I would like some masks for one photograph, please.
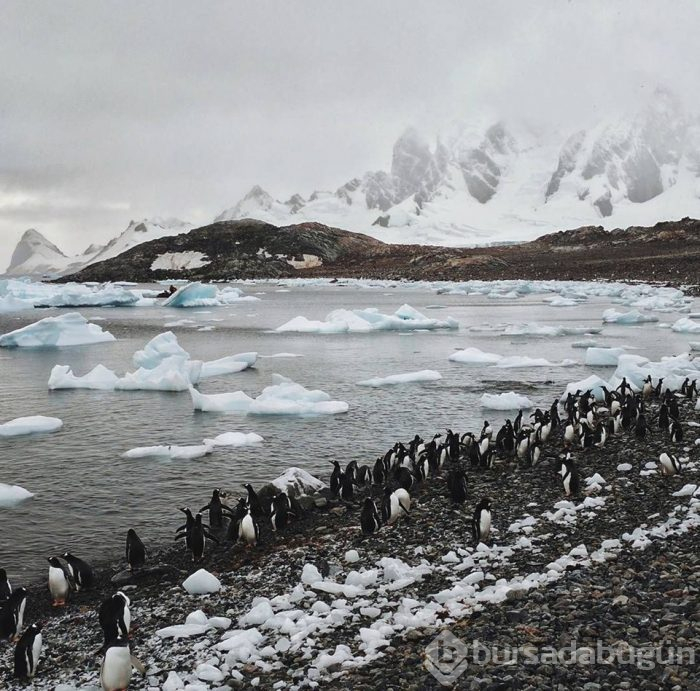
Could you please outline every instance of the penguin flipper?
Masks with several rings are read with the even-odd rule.
[[[211,505],[209,502],[208,504],[201,508],[200,508],[198,512],[200,513],[204,511],[209,510]]]
[[[410,515],[408,510],[399,500],[398,503],[400,507],[405,513],[406,515]]]

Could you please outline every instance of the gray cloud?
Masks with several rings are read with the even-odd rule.
[[[531,118],[565,132],[641,102],[659,82],[679,92],[691,110],[700,111],[700,93],[695,89],[700,57],[695,35],[700,9],[696,0],[592,2],[555,0],[472,2],[359,1],[229,2],[137,1],[99,2],[5,1],[0,29],[0,217],[1,266],[24,228],[34,225],[62,247],[78,250],[93,241],[104,241],[123,229],[131,218],[172,214],[194,222],[207,222],[258,182],[279,196],[341,185],[351,175],[388,165],[394,139],[410,124],[434,133],[450,120],[480,116]]]

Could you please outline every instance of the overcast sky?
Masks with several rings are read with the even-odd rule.
[[[103,242],[123,230],[130,219],[162,214],[202,224],[233,204],[256,182],[278,197],[338,187],[353,175],[389,166],[393,141],[410,124],[431,133],[450,120],[480,116],[533,118],[567,131],[641,102],[658,83],[677,91],[689,109],[700,112],[698,31],[700,27],[700,1],[553,0],[467,1],[356,0],[138,1],[3,0],[0,44],[0,268],[5,266],[16,241],[26,228],[35,227],[66,251],[82,251],[90,242]]]

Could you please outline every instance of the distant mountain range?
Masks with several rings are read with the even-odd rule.
[[[642,110],[563,137],[505,121],[478,125],[459,124],[442,133],[433,145],[414,129],[407,130],[394,144],[390,171],[372,171],[351,179],[335,191],[316,191],[307,197],[297,194],[282,202],[256,184],[239,202],[216,217],[215,222],[251,218],[282,226],[312,221],[367,234],[387,242],[459,246],[469,246],[528,240],[549,232],[595,224],[608,228],[647,225],[684,216],[700,216],[700,118],[686,114],[675,96],[666,90],[657,89]],[[175,219],[154,219],[131,223],[126,231],[102,248],[89,247],[83,255],[68,257],[36,231],[27,231],[16,249],[7,273],[66,273],[113,256],[141,242],[188,231],[193,226]]]

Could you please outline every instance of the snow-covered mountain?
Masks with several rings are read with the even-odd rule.
[[[335,191],[316,191],[306,199],[299,194],[280,202],[257,185],[240,201],[219,215],[216,220],[231,220],[250,217],[280,225],[311,220],[372,235],[385,241],[462,245],[530,239],[549,231],[595,224],[611,228],[644,225],[685,216],[700,216],[700,119],[686,115],[674,94],[658,88],[643,109],[565,136],[513,122],[457,124],[441,134],[433,145],[414,129],[409,129],[394,144],[390,171],[372,171],[352,179]]]
[[[36,275],[72,273],[93,263],[111,258],[140,243],[186,232],[192,229],[193,225],[175,218],[155,218],[131,221],[124,231],[105,245],[92,244],[80,255],[66,256],[59,248],[34,229],[26,230],[14,251],[9,265],[5,273],[9,275]]]

